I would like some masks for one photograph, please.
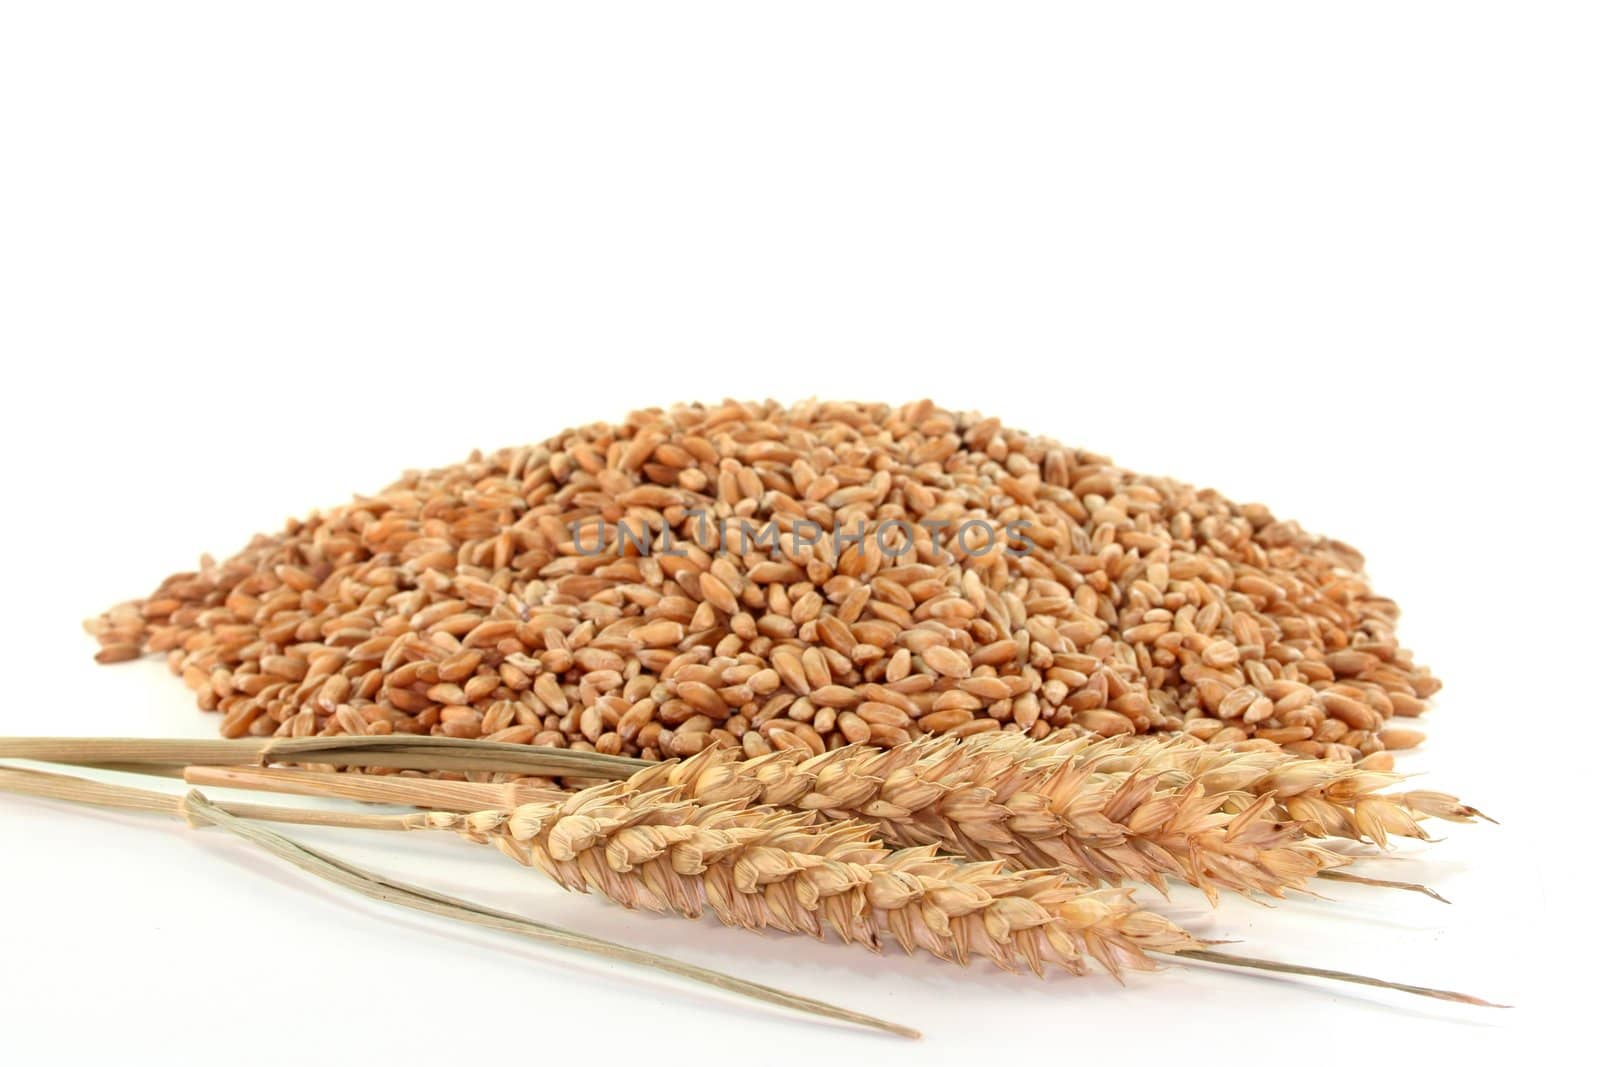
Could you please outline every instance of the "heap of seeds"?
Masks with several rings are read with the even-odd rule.
[[[1104,458],[925,401],[902,407],[853,403],[730,403],[649,410],[432,471],[410,473],[388,489],[257,538],[237,556],[168,578],[149,598],[121,605],[88,623],[106,663],[160,651],[230,736],[421,733],[578,748],[655,758],[693,755],[719,740],[755,757],[782,748],[820,753],[854,741],[889,747],[928,734],[963,736],[1007,728],[1038,738],[1064,728],[1101,735],[1180,731],[1217,744],[1259,738],[1304,755],[1350,760],[1420,741],[1417,731],[1385,728],[1392,716],[1416,716],[1439,684],[1395,642],[1395,604],[1371,592],[1357,551],[1210,491],[1121,469]]]

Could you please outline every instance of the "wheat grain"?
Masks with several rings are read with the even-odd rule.
[[[387,489],[257,538],[238,555],[165,580],[153,594],[88,622],[108,662],[159,651],[231,737],[406,733],[558,745],[654,759],[690,755],[720,741],[755,755],[779,749],[823,751],[857,740],[888,747],[926,734],[1014,731],[1035,737],[1072,725],[1103,735],[1181,731],[1222,744],[1258,735],[1305,754],[1352,758],[1418,739],[1385,723],[1419,713],[1438,684],[1395,642],[1395,605],[1370,591],[1354,550],[1206,490],[1117,468],[1104,458],[922,402],[899,407],[853,403],[737,404],[654,409],[404,478]],[[991,551],[955,534],[970,526],[1000,537]],[[618,534],[620,522],[653,542],[648,553]],[[827,531],[813,544],[797,536],[808,523]]]

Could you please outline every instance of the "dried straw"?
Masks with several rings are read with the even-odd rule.
[[[259,765],[286,763],[362,766],[454,772],[490,770],[522,775],[619,777],[651,765],[644,761],[620,757],[597,760],[597,753],[444,737],[380,735],[200,740],[153,738],[75,737],[0,737],[0,757],[82,765],[119,763],[129,765],[181,767],[192,764]]]

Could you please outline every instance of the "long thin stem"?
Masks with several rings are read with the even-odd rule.
[[[1452,902],[1432,888],[1420,883],[1372,878],[1337,869],[1320,871],[1318,876],[1328,880],[1341,881],[1383,888],[1390,888],[1419,893],[1445,904]]]
[[[547,776],[624,778],[652,764],[645,761],[573,750],[444,737],[399,735],[193,740],[134,738],[103,738],[20,737],[0,738],[0,757],[75,764],[210,765],[266,765],[277,762],[370,766],[398,769],[471,771],[479,770]]]
[[[0,738],[0,757],[22,758],[184,777],[193,784],[222,785],[321,796],[334,795],[369,801],[412,804],[443,810],[468,811],[515,805],[493,791],[514,787],[473,783],[377,784],[385,780],[376,776],[368,780],[372,792],[358,796],[333,783],[338,776],[279,769],[256,771],[256,784],[247,784],[245,775],[225,782],[219,765],[265,767],[272,762],[309,762],[349,766],[377,766],[395,769],[477,771],[621,780],[652,764],[635,759],[574,750],[439,737],[387,735],[222,740],[22,737]],[[1317,877],[1421,893],[1448,904],[1443,896],[1423,884],[1387,881],[1329,869],[1317,872]],[[286,786],[302,781],[306,788],[276,788],[268,779]],[[200,772],[188,765],[214,765]]]
[[[192,785],[247,789],[294,795],[341,798],[374,803],[386,803],[465,813],[493,809],[510,809],[524,803],[562,798],[561,791],[518,782],[498,784],[460,782],[343,772],[336,773],[280,768],[190,766],[183,769],[181,778]]]
[[[347,863],[241,817],[238,813],[264,810],[251,805],[215,805],[196,790],[183,797],[26,769],[0,766],[0,790],[93,805],[154,813],[215,825],[250,842],[310,873],[374,899],[526,937],[540,942],[671,973],[708,986],[785,1008],[830,1018],[910,1038],[921,1037],[916,1029],[651,953],[485,907],[385,877]]]
[[[1321,978],[1402,992],[1430,998],[1483,1007],[1506,1008],[1510,1005],[1496,1004],[1468,994],[1392,981],[1341,971],[1294,964],[1201,949],[1168,953],[1175,958],[1214,963],[1225,966]]]
[[[559,790],[538,787],[518,781],[500,784],[460,782],[343,772],[333,773],[284,768],[259,768],[191,766],[183,769],[181,777],[192,785],[254,790],[294,795],[341,798],[376,803],[402,804],[422,808],[466,813],[494,809],[508,810],[524,803],[556,801],[565,795]]]
[[[0,766],[0,791],[121,809],[155,813],[182,817],[181,798],[167,794],[37,770]],[[403,816],[329,811],[314,809],[230,803],[222,806],[230,813],[240,818],[279,823],[359,829],[401,831],[409,829]]]

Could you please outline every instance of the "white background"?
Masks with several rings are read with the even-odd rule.
[[[0,329],[5,477],[2,733],[210,735],[215,726],[156,662],[99,669],[78,620],[287,518],[382,486],[400,472],[680,398],[932,398],[1253,500],[1363,548],[1378,587],[1405,607],[1401,636],[1445,679],[1424,746],[1401,764],[1501,817],[1502,827],[1446,827],[1444,843],[1368,869],[1436,884],[1455,904],[1350,888],[1271,909],[1175,894],[1171,913],[1257,954],[1452,986],[1517,1004],[1509,1013],[1462,1009],[1388,994],[1177,967],[1132,979],[1033,980],[620,912],[455,840],[303,834],[396,875],[923,1027],[919,1045],[795,1019],[662,980],[340,897],[214,833],[0,797],[0,1034],[15,1063],[554,1062],[957,1062],[1020,1057],[1149,1062],[1467,1061],[1562,1038],[1593,975],[1592,793],[1577,795],[1594,748],[1593,577],[1597,257],[1596,20],[1589,4],[646,4],[55,4],[0,8]]]

